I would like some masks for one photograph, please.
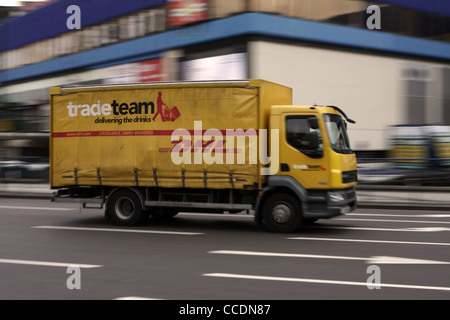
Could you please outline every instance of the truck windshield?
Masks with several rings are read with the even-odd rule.
[[[346,123],[344,119],[340,115],[334,114],[325,114],[324,119],[326,126],[331,146],[334,151],[340,153],[348,154],[353,152],[351,149],[349,139],[347,134]]]

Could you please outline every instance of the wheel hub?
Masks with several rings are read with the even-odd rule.
[[[122,197],[116,202],[116,206],[115,210],[118,217],[123,220],[130,219],[128,218],[132,217],[135,212],[135,209],[134,204],[132,200],[126,197]]]
[[[274,206],[272,213],[272,217],[274,221],[280,224],[284,224],[289,222],[292,216],[292,211],[290,207],[286,204],[281,204]]]

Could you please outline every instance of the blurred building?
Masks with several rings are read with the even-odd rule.
[[[371,155],[383,154],[388,147],[385,130],[390,126],[404,124],[450,124],[450,3],[446,0],[413,1],[403,0],[133,0],[122,1],[102,0],[57,0],[22,16],[6,19],[0,26],[0,161],[14,159],[38,159],[48,163],[49,101],[49,87],[62,85],[191,80],[215,80],[261,78],[287,85],[294,89],[294,104],[339,105],[358,123],[349,128],[354,150]],[[369,29],[368,21],[379,22],[380,29]],[[367,9],[372,5],[380,7],[379,15]],[[75,4],[79,10],[67,10]]]

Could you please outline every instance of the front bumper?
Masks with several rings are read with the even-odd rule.
[[[308,202],[305,204],[304,209],[303,217],[310,219],[324,219],[336,217],[348,213],[353,212],[357,207],[357,199],[355,186],[351,188],[342,190],[308,190]]]

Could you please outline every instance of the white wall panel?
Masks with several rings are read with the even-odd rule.
[[[358,150],[385,150],[389,147],[386,135],[386,128],[392,125],[405,124],[406,115],[404,85],[402,77],[402,70],[405,66],[405,60],[382,56],[328,49],[263,41],[252,41],[249,46],[250,76],[254,78],[262,78],[289,86],[294,89],[294,104],[303,104],[334,105],[341,107],[358,124],[348,126],[353,149]],[[441,67],[432,64],[420,63],[431,68]],[[429,97],[429,102],[436,101]]]

